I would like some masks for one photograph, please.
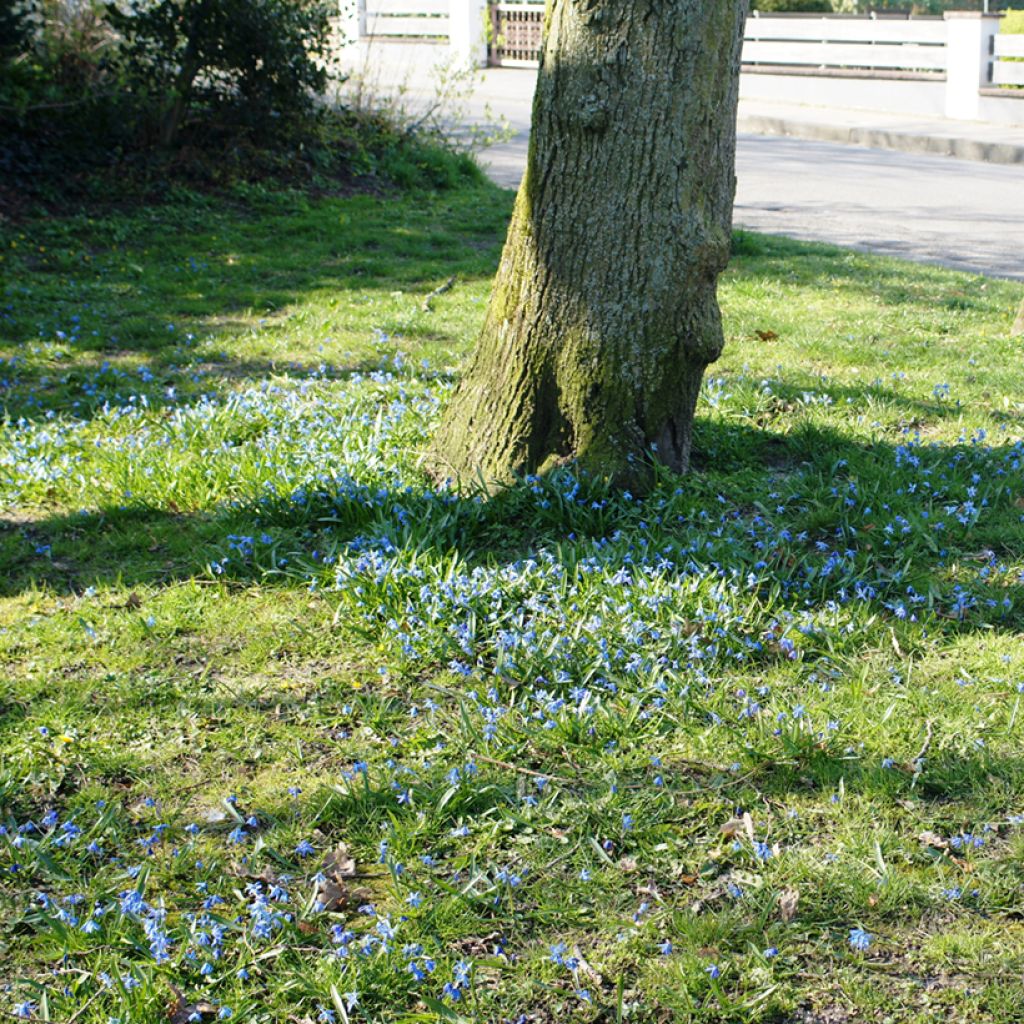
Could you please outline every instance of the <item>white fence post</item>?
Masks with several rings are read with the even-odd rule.
[[[366,5],[365,0],[339,0],[339,12],[338,25],[342,45],[347,47],[357,44],[362,36],[366,36]]]
[[[488,0],[449,0],[449,20],[450,32],[449,39],[452,55],[456,61],[479,67],[485,66],[487,61],[486,34],[486,18],[488,11]]]
[[[980,89],[989,83],[989,71],[992,58],[992,40],[999,28],[999,15],[983,14],[975,12],[945,12],[947,32],[947,66],[945,112],[948,118],[971,120],[980,117]]]

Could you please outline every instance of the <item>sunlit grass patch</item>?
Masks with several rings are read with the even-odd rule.
[[[481,319],[510,197],[482,187],[444,195],[166,206],[105,219],[35,222],[7,241],[0,377],[0,777],[4,1011],[85,1024],[199,1020],[701,1021],[1010,1020],[1019,1012],[1024,768],[1021,752],[1024,445],[1018,344],[1007,331],[1018,298],[1011,285],[818,247],[742,234],[721,292],[730,345],[703,388],[691,477],[662,476],[643,500],[561,472],[488,497],[438,491],[418,463]],[[454,274],[457,284],[425,310],[423,298]]]

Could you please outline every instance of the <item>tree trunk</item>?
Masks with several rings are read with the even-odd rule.
[[[735,180],[735,127],[740,55],[746,4],[740,0],[549,0],[544,46],[535,99],[528,161],[482,332],[468,371],[454,393],[434,444],[431,467],[438,478],[507,482],[523,472],[541,472],[569,461],[624,485],[643,485],[652,457],[680,473],[688,468],[694,410],[705,366],[721,354],[723,336],[716,294],[717,277],[728,261]]]

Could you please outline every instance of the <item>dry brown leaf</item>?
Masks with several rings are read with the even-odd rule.
[[[212,1004],[204,1000],[193,1003],[188,1002],[180,991],[174,988],[174,999],[167,1007],[168,1019],[172,1024],[194,1024],[194,1017],[197,1013],[201,1017],[214,1016],[218,1009]]]
[[[574,946],[572,951],[574,956],[578,962],[580,972],[599,984],[602,984],[602,977],[587,961],[580,950],[579,946]]]
[[[335,912],[347,905],[350,899],[349,889],[346,880],[356,877],[357,871],[356,861],[350,854],[346,844],[340,843],[326,855],[321,866],[322,879],[318,888],[318,901],[327,912]]]
[[[333,850],[326,855],[321,867],[321,872],[330,878],[343,879],[355,877],[357,873],[356,861],[351,857],[346,843],[339,843]]]
[[[791,888],[783,891],[779,897],[778,904],[781,917],[784,922],[789,923],[795,917],[797,906],[799,899],[799,892]]]
[[[779,336],[776,332],[769,330],[763,330],[757,329],[754,333],[760,340],[765,342],[777,340]]]
[[[924,831],[918,837],[919,842],[924,845],[940,850],[948,850],[948,842],[941,836],[931,831]]]
[[[349,901],[348,889],[342,880],[326,877],[318,886],[318,902],[326,912],[335,912],[343,908]]]
[[[894,631],[890,631],[891,641],[892,645],[897,657],[901,658],[905,657],[904,653],[900,646]]]

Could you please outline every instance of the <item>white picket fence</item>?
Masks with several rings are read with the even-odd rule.
[[[1024,85],[1024,63],[1019,62],[1024,60],[1024,35],[996,35],[993,40],[993,52],[992,81],[994,85]]]
[[[942,18],[898,19],[803,17],[754,17],[747,20],[743,52],[743,65],[754,68],[802,68],[914,73],[944,73],[946,69],[947,26]]]
[[[392,38],[447,39],[451,32],[449,0],[366,0],[363,16],[364,34],[373,37]]]
[[[749,94],[760,98],[919,113],[944,113],[946,117],[1024,123],[1024,91],[1004,87],[1024,85],[1024,36],[1000,35],[998,16],[948,11],[944,17],[882,17],[757,14],[747,20],[742,64]],[[381,40],[446,44],[449,55],[463,62],[534,66],[540,45],[544,0],[339,0],[341,36],[351,42]],[[817,85],[803,85],[803,78],[812,76]]]

